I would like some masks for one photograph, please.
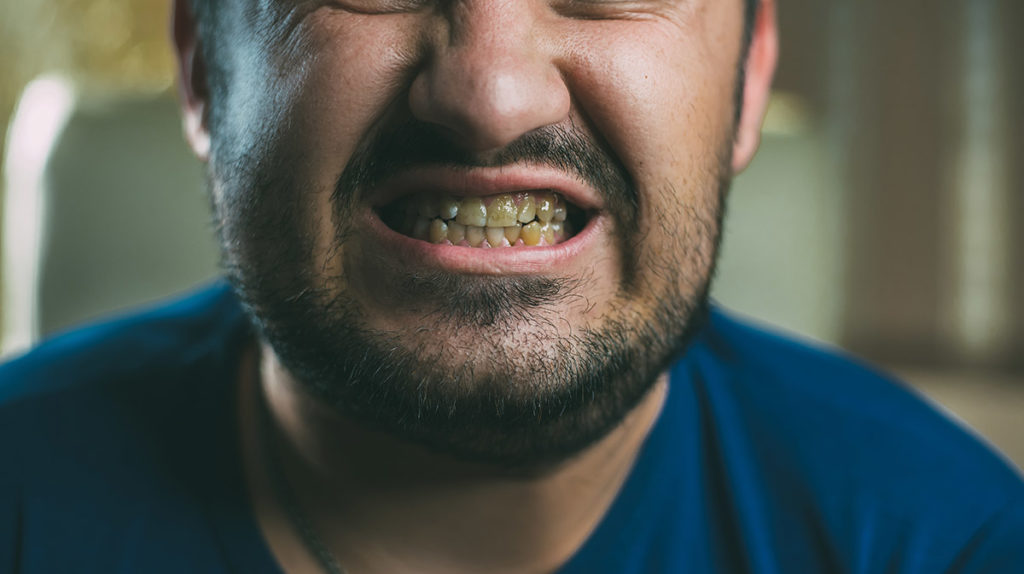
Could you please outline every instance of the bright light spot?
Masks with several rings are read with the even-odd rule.
[[[3,323],[0,342],[0,354],[4,355],[21,351],[31,345],[38,333],[37,292],[40,258],[44,247],[42,243],[45,208],[44,177],[47,162],[69,117],[75,101],[74,89],[68,79],[51,75],[38,78],[26,87],[13,116],[6,143],[7,156],[4,164],[3,249]]]
[[[1005,341],[1009,332],[1008,315],[1005,311],[1010,296],[1006,274],[1009,258],[1008,184],[1006,167],[1002,150],[1006,149],[1004,116],[1005,104],[1000,72],[1001,64],[995,38],[991,33],[994,28],[995,10],[991,0],[979,0],[968,5],[966,58],[964,90],[965,112],[965,135],[959,165],[959,194],[958,201],[959,223],[959,332],[963,349],[970,358],[983,359]]]

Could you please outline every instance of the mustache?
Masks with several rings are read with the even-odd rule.
[[[639,203],[636,188],[630,175],[621,162],[589,135],[562,125],[548,125],[526,133],[503,148],[485,153],[475,152],[458,145],[441,126],[414,120],[379,129],[351,157],[336,186],[332,200],[355,199],[360,192],[377,186],[396,174],[416,167],[441,167],[457,170],[466,170],[526,164],[541,165],[561,170],[582,180],[599,192],[611,212],[630,220],[627,214],[637,212]]]

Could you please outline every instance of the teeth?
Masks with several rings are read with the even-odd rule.
[[[519,238],[521,233],[522,225],[518,223],[514,224],[516,225],[505,227],[504,232],[505,237],[510,245],[514,245]]]
[[[488,198],[470,197],[461,199],[450,196],[426,195],[412,199],[408,208],[397,222],[397,227],[416,239],[438,244],[464,245],[490,247],[554,245],[564,240],[573,233],[569,228],[567,206],[559,195],[549,192],[519,192],[515,194],[502,194]]]
[[[483,227],[470,225],[466,227],[465,236],[466,240],[471,247],[479,247],[484,242],[485,236]]]
[[[488,244],[492,247],[500,247],[505,246],[505,233],[503,227],[491,227],[489,226],[485,228],[485,234]]]
[[[523,241],[525,245],[531,246],[535,246],[540,243],[541,235],[541,226],[538,222],[534,221],[523,226],[521,230],[520,237]]]
[[[553,217],[553,221],[560,222],[564,222],[567,217],[567,210],[565,206],[561,203],[557,203],[554,212]]]
[[[543,223],[548,223],[554,217],[555,209],[555,203],[553,198],[548,194],[542,194],[537,196],[536,203],[536,217]]]
[[[463,225],[456,222],[450,222],[448,225],[448,239],[453,245],[457,245],[466,238],[466,226]]]
[[[516,223],[517,215],[517,208],[514,200],[511,195],[503,194],[494,199],[487,208],[487,225],[490,227],[504,227],[511,226]]]
[[[456,217],[456,221],[464,225],[482,227],[487,224],[487,209],[482,200],[478,198],[468,198],[463,200],[458,208],[458,212]]]
[[[441,199],[439,207],[439,215],[441,219],[448,220],[456,219],[459,208],[459,201],[449,196],[446,196]]]
[[[444,221],[434,218],[436,219],[431,220],[429,230],[429,239],[431,243],[440,244],[448,239],[448,226]]]
[[[555,234],[555,230],[553,229],[551,224],[544,224],[540,226],[540,233],[541,237],[546,245],[554,245]]]
[[[527,194],[521,201],[519,205],[517,220],[521,223],[528,223],[534,220],[536,213],[534,197],[530,194]]]

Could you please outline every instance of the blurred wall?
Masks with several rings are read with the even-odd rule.
[[[834,1],[780,0],[782,56],[775,88],[799,99],[808,118],[805,133],[818,149],[805,155],[805,169],[792,171],[787,179],[763,178],[799,217],[826,218],[833,229],[822,228],[816,239],[838,247],[833,256],[843,262],[838,270],[807,254],[815,248],[803,247],[804,255],[814,262],[791,280],[790,290],[799,291],[799,282],[825,285],[817,273],[838,273],[839,330],[834,339],[852,351],[887,364],[934,368],[1021,372],[1024,367],[1024,300],[1016,295],[1024,290],[1024,168],[1019,160],[1024,148],[1024,69],[1019,60],[1024,44],[1019,28],[1024,21],[1024,4],[1016,0],[949,0],[935,3],[883,0]],[[738,181],[733,200],[738,212],[758,185],[765,167],[756,165]],[[818,194],[810,203],[793,188],[805,188],[811,178]],[[762,206],[766,223],[776,225],[768,205]],[[840,219],[833,221],[831,207],[838,196]],[[763,153],[774,154],[770,137]],[[810,305],[821,306],[819,298],[809,297]],[[834,313],[834,307],[826,304],[823,313]]]
[[[850,131],[845,179],[850,190],[847,251],[849,259],[844,343],[856,351],[884,361],[947,367],[968,366],[998,369],[1020,369],[1024,355],[1024,308],[1018,295],[1024,253],[1020,239],[1021,189],[1018,155],[1024,116],[1015,103],[1021,100],[1019,55],[1024,51],[1024,42],[1008,22],[1022,23],[1021,3],[1014,0],[926,3],[861,0],[842,23],[841,37],[861,38],[844,65],[853,96],[842,110],[856,128]]]
[[[6,133],[18,96],[29,81],[43,73],[58,72],[72,78],[84,92],[151,94],[168,91],[173,88],[173,60],[168,43],[168,25],[169,3],[165,0],[0,0],[0,133]],[[6,138],[0,138],[0,157],[5,157]],[[0,295],[5,284],[0,276]]]
[[[180,135],[180,114],[175,97],[121,97],[96,103],[81,100],[71,112],[57,147],[52,151],[44,186],[47,196],[45,217],[48,228],[43,261],[38,271],[38,327],[41,334],[51,334],[122,309],[145,305],[211,280],[218,272],[218,250],[205,189],[203,170]]]

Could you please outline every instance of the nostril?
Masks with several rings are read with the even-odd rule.
[[[552,58],[518,47],[506,50],[492,45],[475,52],[462,47],[445,50],[430,60],[413,81],[409,93],[409,106],[413,116],[424,122],[441,126],[455,137],[461,146],[472,151],[484,152],[502,148],[531,131],[565,121],[570,113],[571,99],[563,78]]]

